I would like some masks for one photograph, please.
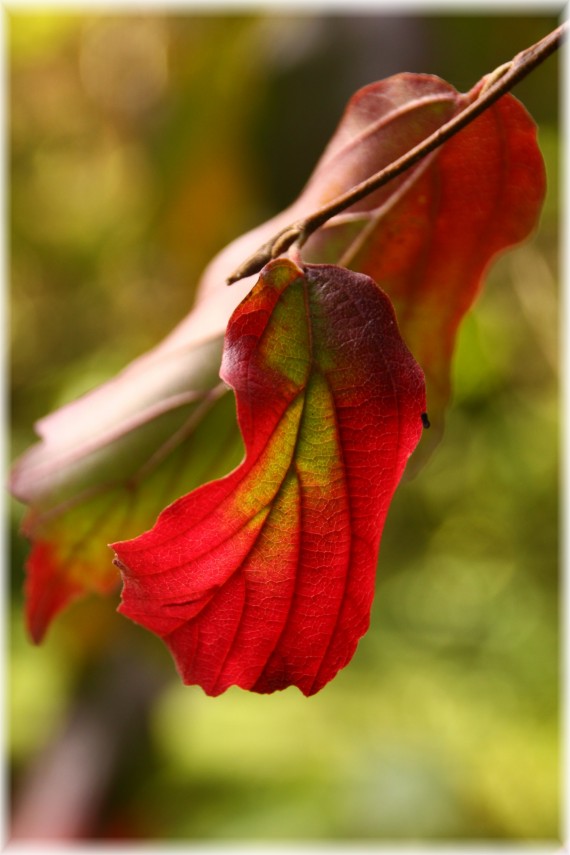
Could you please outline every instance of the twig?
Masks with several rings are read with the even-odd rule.
[[[237,269],[227,280],[228,285],[260,271],[269,261],[285,252],[295,243],[300,248],[311,235],[331,218],[361,200],[410,168],[465,127],[560,47],[567,33],[568,24],[564,23],[538,42],[519,53],[509,62],[502,65],[482,79],[480,88],[474,87],[475,99],[451,119],[420,143],[383,169],[338,197],[309,216],[289,225],[264,244]]]

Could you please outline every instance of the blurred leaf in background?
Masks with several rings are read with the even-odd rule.
[[[494,265],[479,305],[464,325],[455,362],[455,398],[442,444],[420,475],[400,488],[387,520],[372,625],[350,667],[310,701],[291,689],[265,698],[232,689],[216,700],[181,684],[161,643],[113,612],[118,600],[91,598],[68,610],[40,649],[31,646],[23,633],[21,587],[27,546],[17,534],[22,509],[13,503],[13,532],[9,710],[14,838],[126,840],[554,840],[559,836],[558,527],[558,61],[554,56],[514,91],[537,120],[550,189],[537,237]],[[484,15],[304,14],[118,14],[11,12],[8,17],[10,80],[9,96],[12,450],[15,457],[32,441],[34,420],[105,379],[163,337],[190,308],[201,269],[226,242],[283,208],[297,195],[355,89],[398,71],[435,72],[462,90],[556,26],[556,17],[543,14]]]

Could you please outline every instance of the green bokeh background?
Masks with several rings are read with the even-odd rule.
[[[30,646],[22,625],[22,579],[27,545],[16,533],[23,509],[11,504],[13,533],[8,717],[14,836],[139,841],[411,841],[554,840],[559,837],[559,707],[558,60],[552,57],[515,90],[539,124],[550,189],[536,237],[494,264],[477,308],[464,323],[454,364],[455,392],[443,442],[423,472],[397,490],[383,539],[372,625],[349,667],[318,695],[307,700],[294,689],[266,697],[233,689],[215,700],[181,683],[161,642],[114,613],[118,598],[84,600],[63,615],[40,648]],[[357,87],[400,71],[435,72],[462,90],[558,25],[554,15],[392,14],[378,13],[193,13],[9,12],[10,300],[12,453],[17,456],[33,439],[33,421],[105,379],[156,342],[189,310],[200,272],[214,253],[234,237],[281,209],[297,195]]]

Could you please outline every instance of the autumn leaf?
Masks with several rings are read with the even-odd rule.
[[[134,536],[151,525],[162,508],[202,482],[221,476],[239,462],[243,447],[232,414],[233,404],[218,379],[224,329],[232,312],[253,286],[252,276],[227,289],[225,281],[235,267],[278,229],[303,216],[386,165],[435,130],[477,96],[478,87],[463,96],[441,79],[427,75],[401,74],[367,86],[353,96],[337,130],[302,194],[288,210],[233,242],[214,259],[202,276],[194,309],[162,343],[103,386],[42,420],[37,427],[42,440],[17,462],[10,481],[14,495],[30,506],[23,529],[34,544],[28,565],[27,622],[33,639],[40,640],[53,616],[71,600],[89,591],[106,593],[118,585],[118,575],[109,562],[106,542]],[[441,432],[449,390],[450,363],[458,324],[476,297],[486,267],[497,252],[525,238],[536,224],[544,192],[544,173],[533,121],[515,99],[506,95],[458,135],[399,178],[328,223],[311,237],[302,250],[303,261],[335,263],[366,273],[379,282],[394,304],[402,336],[425,372],[432,425],[428,449],[424,438],[417,452],[424,457]]]
[[[201,685],[207,693],[215,696],[235,684],[261,693],[296,685],[308,696],[318,691],[351,659],[359,639],[368,627],[381,532],[392,495],[421,434],[425,394],[422,372],[402,341],[390,301],[370,278],[328,265],[299,268],[289,260],[277,260],[266,267],[254,289],[233,314],[227,329],[221,376],[235,390],[239,423],[247,452],[243,463],[226,478],[204,485],[163,511],[153,529],[133,540],[114,545],[124,579],[121,612],[161,636],[171,649],[185,683]]]
[[[327,246],[343,246],[338,263],[371,275],[391,297],[403,336],[425,373],[432,431],[425,437],[423,458],[440,438],[451,389],[451,364],[459,323],[476,300],[489,262],[501,251],[525,239],[536,225],[546,190],[543,161],[536,142],[536,128],[519,101],[508,95],[442,147],[435,157],[407,179],[411,186],[391,191],[388,200],[363,200],[357,213],[354,209],[330,222],[313,237],[303,257],[322,259]]]

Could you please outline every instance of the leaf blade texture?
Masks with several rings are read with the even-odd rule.
[[[303,271],[290,261],[277,260],[266,267],[252,293],[239,305],[228,326],[221,376],[235,390],[246,455],[241,465],[226,478],[204,485],[163,512],[152,530],[131,541],[113,545],[122,569],[124,585],[120,611],[161,636],[172,650],[185,683],[199,684],[214,696],[232,685],[267,693],[296,684],[307,696],[317,691],[348,662],[368,625],[382,526],[394,491],[421,433],[425,396],[423,374],[400,337],[390,302],[371,279],[333,266],[312,266]]]

